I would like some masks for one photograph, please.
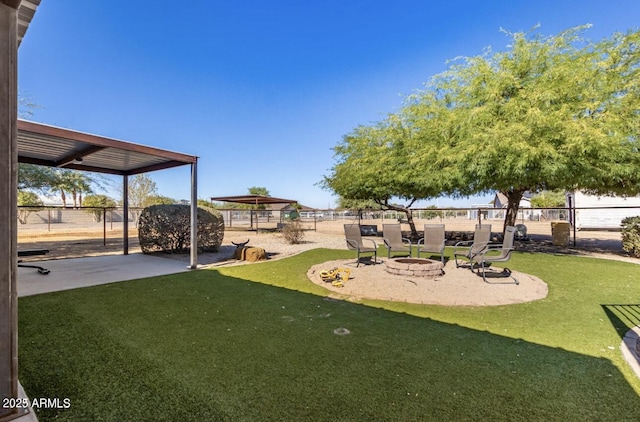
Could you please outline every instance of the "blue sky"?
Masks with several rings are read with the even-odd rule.
[[[442,1],[256,0],[192,0],[184,3],[160,0],[43,0],[19,50],[19,94],[40,105],[31,118],[35,121],[199,156],[198,197],[246,194],[251,186],[265,186],[273,196],[295,199],[305,205],[318,208],[334,207],[336,198],[316,185],[334,164],[332,148],[357,125],[374,123],[400,108],[406,96],[418,90],[434,75],[445,70],[449,59],[480,54],[486,46],[496,51],[505,49],[509,41],[499,28],[515,32],[541,25],[539,33],[550,36],[570,27],[589,23],[594,25],[585,35],[596,41],[620,31],[639,28],[640,4],[635,0]],[[189,167],[151,173],[160,194],[178,199],[189,199]],[[438,206],[485,203],[484,197],[459,201],[439,198]]]

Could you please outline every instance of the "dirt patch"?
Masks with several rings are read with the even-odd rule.
[[[386,258],[378,258],[378,264],[357,265],[353,259],[331,261],[312,266],[307,273],[308,278],[313,282],[343,297],[356,302],[365,298],[421,304],[432,304],[454,306],[495,306],[528,302],[543,299],[548,295],[548,288],[546,283],[537,277],[524,273],[513,271],[512,275],[520,282],[517,286],[514,280],[499,268],[487,268],[488,282],[484,282],[482,276],[465,267],[456,268],[454,261],[448,261],[445,266],[443,275],[432,279],[428,278],[393,275],[385,272],[383,262]],[[335,286],[331,283],[322,281],[320,271],[340,267],[351,269],[350,279],[343,283],[343,287]]]

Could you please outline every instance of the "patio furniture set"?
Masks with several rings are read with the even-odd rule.
[[[456,268],[460,268],[464,259],[468,262],[468,267],[473,271],[477,268],[478,272],[482,274],[483,280],[488,283],[486,268],[495,262],[504,262],[509,261],[514,247],[515,227],[507,226],[502,243],[491,243],[491,224],[476,224],[473,240],[456,242],[453,254]],[[417,259],[421,259],[421,254],[439,255],[441,264],[445,265],[445,224],[424,224],[424,236],[414,245],[410,239],[402,236],[401,224],[383,224],[383,242],[387,252],[387,259],[391,260],[393,252],[405,252],[410,258],[415,248]],[[373,264],[377,263],[377,251],[378,245],[371,239],[363,239],[359,224],[344,224],[344,230],[348,249],[356,251],[358,267],[363,258],[373,259]],[[519,284],[518,280],[514,277],[509,269],[505,268],[502,272]],[[367,258],[362,254],[370,254]]]

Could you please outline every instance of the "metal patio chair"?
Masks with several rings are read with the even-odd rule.
[[[366,253],[373,253],[374,263],[377,263],[377,244],[373,240],[369,239],[362,239],[362,237],[359,224],[345,224],[344,227],[346,241],[348,249],[357,251],[357,266],[359,266],[361,258],[361,254]],[[365,240],[373,244],[370,246],[366,246],[363,241]]]
[[[421,252],[427,253],[427,252],[439,254],[442,263],[444,264],[445,233],[445,224],[424,224],[424,237],[418,241],[417,252],[417,257],[419,258]]]
[[[454,245],[454,257],[456,268],[460,267],[458,260],[458,258],[463,258],[469,261],[471,268],[473,268],[475,256],[482,252],[489,244],[491,236],[491,225],[487,224],[483,224],[481,225],[477,224],[474,233],[474,237],[472,241],[463,241],[459,242]]]
[[[391,252],[408,252],[410,258],[412,254],[412,244],[409,239],[402,237],[401,226],[400,224],[383,224],[383,238],[384,244],[387,249],[389,260],[391,257]]]

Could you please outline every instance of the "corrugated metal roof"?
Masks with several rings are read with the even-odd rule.
[[[18,120],[18,127],[17,146],[19,162],[55,167],[62,167],[79,170],[124,175],[130,175],[191,164],[197,162],[197,156],[189,155],[104,137],[23,120]]]
[[[130,175],[189,164],[197,162],[198,157],[131,143],[23,120],[18,120],[18,130],[17,145],[19,162],[97,172],[125,175]],[[42,0],[22,0],[18,9],[18,46],[22,40]]]
[[[256,195],[242,195],[238,196],[216,197],[211,198],[212,201],[217,201],[238,203],[247,204],[259,205],[266,204],[290,204],[297,203],[297,201],[288,199],[278,198],[268,196]]]
[[[34,16],[35,12],[41,1],[42,0],[22,0],[18,9],[18,46],[19,46],[27,30],[30,23]]]

